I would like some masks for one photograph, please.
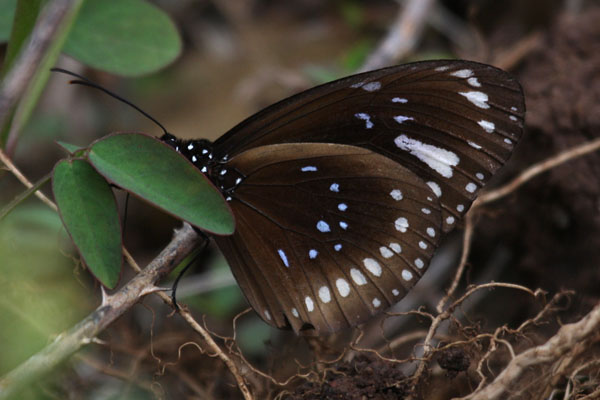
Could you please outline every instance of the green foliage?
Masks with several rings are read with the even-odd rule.
[[[89,148],[88,159],[101,174],[111,182],[171,214],[203,230],[220,235],[231,235],[234,231],[234,221],[232,213],[220,192],[196,167],[169,146],[147,135],[122,133],[108,136],[97,141]]]
[[[79,251],[82,258],[92,274],[104,285],[109,288],[114,288],[118,282],[122,264],[122,253],[121,228],[115,198],[109,185],[85,160],[60,160],[54,168],[53,183],[53,192],[64,224]]]
[[[143,0],[87,0],[82,8],[79,16],[65,44],[64,51],[85,64],[98,69],[124,76],[136,76],[150,73],[164,67],[175,59],[181,51],[181,41],[175,26],[169,17],[159,9]]]

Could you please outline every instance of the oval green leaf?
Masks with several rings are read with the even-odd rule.
[[[181,39],[173,22],[162,10],[143,0],[86,0],[64,46],[64,52],[92,67],[123,76],[137,76],[153,72],[171,63],[181,52]]]
[[[220,235],[229,235],[234,232],[235,224],[230,208],[218,189],[191,163],[170,147],[154,138],[143,134],[121,133],[108,136],[93,143],[88,154],[88,158],[94,167],[109,181],[171,214],[203,230]]]
[[[83,160],[60,160],[54,168],[52,184],[55,199],[58,206],[60,215],[67,231],[71,237],[83,260],[93,275],[107,288],[114,288],[118,282],[122,265],[122,251],[121,228],[115,198],[110,186],[103,177],[99,175],[89,163]]]

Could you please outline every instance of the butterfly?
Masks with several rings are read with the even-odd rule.
[[[247,300],[264,321],[273,326],[316,335],[333,332],[360,324],[399,301],[423,275],[443,235],[453,229],[467,211],[478,192],[508,159],[522,135],[525,111],[524,94],[519,84],[510,74],[489,65],[459,60],[441,60],[406,64],[354,75],[315,87],[272,105],[243,121],[213,143],[207,140],[181,140],[168,133],[161,138],[196,165],[223,193],[237,220],[233,236],[214,236]]]

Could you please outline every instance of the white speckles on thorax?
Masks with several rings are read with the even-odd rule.
[[[448,150],[444,149],[428,144],[423,143],[417,140],[409,138],[405,135],[401,134],[394,141],[397,147],[405,151],[409,152],[445,178],[451,178],[453,175],[453,171],[452,167],[457,166],[460,160],[458,156],[454,153]]]

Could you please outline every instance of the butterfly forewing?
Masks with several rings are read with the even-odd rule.
[[[311,89],[267,108],[234,128],[215,143],[216,157],[230,157],[250,148],[278,143],[311,142],[348,144],[367,148],[388,157],[409,169],[427,183],[438,197],[443,209],[442,218],[444,231],[448,231],[468,209],[477,192],[508,158],[521,136],[525,109],[523,94],[518,82],[504,71],[487,65],[465,61],[433,61],[403,65],[352,76]]]
[[[390,159],[366,149],[336,144],[305,143],[262,146],[248,150],[229,160],[227,166],[245,177],[231,196],[230,205],[237,218],[234,236],[216,238],[247,298],[264,320],[278,327],[290,326],[296,331],[310,329],[317,333],[337,331],[343,327],[356,325],[397,302],[424,272],[437,245],[441,231],[441,215],[439,203],[432,189],[415,174]]]

